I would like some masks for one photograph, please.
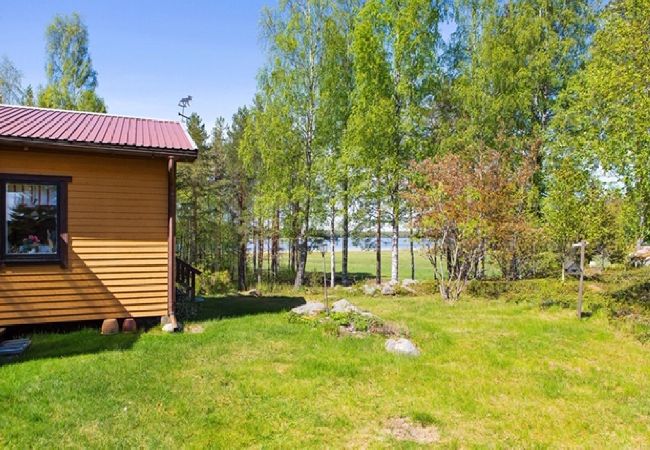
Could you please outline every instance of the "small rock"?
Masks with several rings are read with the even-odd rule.
[[[384,295],[391,296],[396,294],[396,292],[394,286],[389,283],[383,285],[381,291],[382,295]]]
[[[326,310],[325,304],[318,302],[308,302],[303,305],[293,308],[291,311],[296,314],[301,315],[307,315],[311,316],[319,314]]]
[[[204,332],[205,330],[203,326],[198,324],[193,324],[188,326],[187,325],[186,331],[191,334],[200,334]]]
[[[385,348],[388,352],[398,354],[409,356],[419,356],[420,352],[414,344],[409,340],[404,338],[394,339],[391,338],[387,340],[385,344]]]
[[[366,295],[370,296],[374,296],[378,289],[379,288],[375,285],[365,284],[363,287],[363,293]]]
[[[168,323],[164,325],[163,324],[162,331],[164,332],[169,333],[173,333],[177,330],[176,329],[172,323]]]
[[[103,321],[101,329],[101,334],[104,335],[113,335],[119,333],[120,328],[117,319],[107,319]]]
[[[359,308],[354,305],[344,298],[333,303],[332,306],[331,311],[336,313],[340,313],[359,312]]]
[[[161,316],[161,322],[160,320],[161,325],[165,325],[172,322],[171,318],[169,316],[165,315],[163,316]]]
[[[417,282],[416,280],[407,278],[402,280],[401,285],[404,288],[408,288],[417,284],[418,284],[418,280]]]
[[[123,321],[122,328],[122,332],[125,333],[133,333],[137,331],[137,326],[136,321],[132,318],[128,318]]]

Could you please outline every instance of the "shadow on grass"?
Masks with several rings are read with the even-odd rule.
[[[34,360],[53,358],[60,358],[114,351],[130,350],[139,338],[140,333],[127,334],[121,333],[110,336],[102,336],[99,331],[102,321],[81,322],[47,325],[13,327],[6,338],[14,338],[25,337],[32,339],[32,344],[23,355],[9,359],[0,357],[0,366],[7,364],[14,364]],[[266,313],[275,313],[282,312],[306,303],[305,299],[301,297],[273,296],[263,297],[229,296],[217,298],[207,298],[205,302],[200,305],[197,320],[205,320],[238,317]],[[145,330],[159,321],[155,320],[138,319],[139,330]]]
[[[303,297],[272,296],[264,297],[235,296],[225,296],[227,297],[210,298],[206,298],[206,301],[200,305],[197,320],[206,320],[237,317],[267,313],[276,313],[286,311],[306,303]]]
[[[129,350],[139,338],[140,333],[133,333],[129,334],[121,333],[110,336],[102,336],[99,331],[102,321],[85,321],[83,322],[31,326],[13,327],[8,338],[15,338],[26,337],[32,339],[32,344],[24,354],[10,358],[0,358],[0,365],[25,362],[32,360],[68,357],[87,354],[95,354],[110,351]]]

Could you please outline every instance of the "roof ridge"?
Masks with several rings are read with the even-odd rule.
[[[50,108],[31,106],[19,105],[15,105],[0,103],[0,107],[18,109],[39,110],[61,112],[74,114],[93,115],[107,117],[123,118],[159,122],[176,123],[183,126],[182,122],[170,119],[153,118],[149,117],[135,116],[120,114],[103,113],[99,112],[85,111],[69,110],[54,108]]]

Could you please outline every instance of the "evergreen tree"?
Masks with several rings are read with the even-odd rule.
[[[31,85],[28,85],[24,92],[22,100],[22,104],[25,106],[36,106],[36,102],[33,89]]]

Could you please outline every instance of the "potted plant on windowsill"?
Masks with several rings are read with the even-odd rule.
[[[39,247],[41,242],[37,235],[30,235],[24,239],[20,248],[20,253],[29,253],[31,254],[39,252]]]

